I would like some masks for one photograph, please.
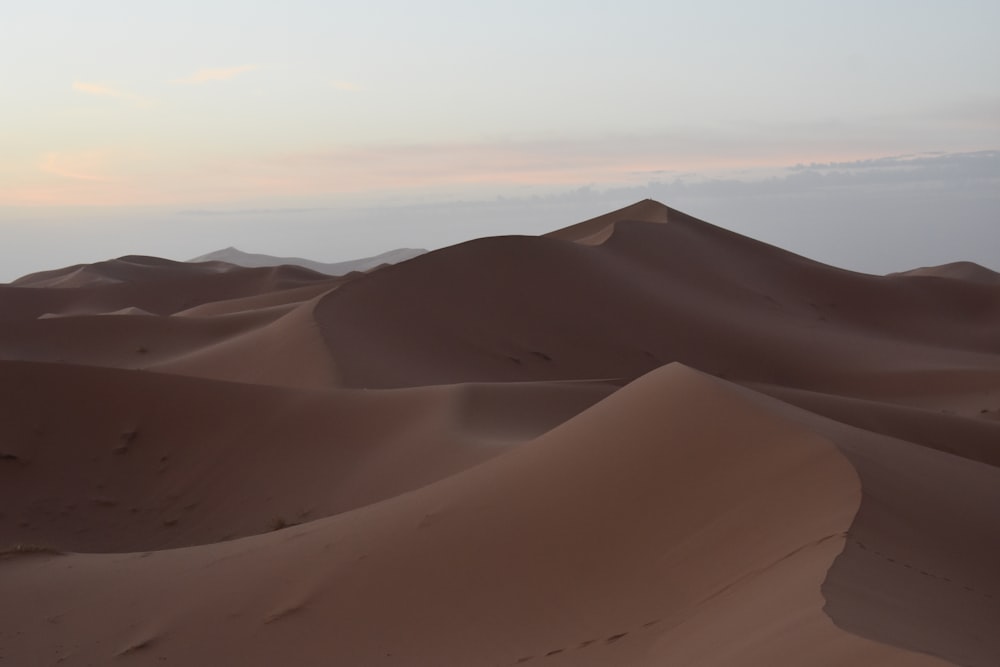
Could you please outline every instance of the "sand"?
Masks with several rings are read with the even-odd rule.
[[[962,264],[884,276],[851,273],[748,239],[648,200],[540,237],[494,237],[452,246],[362,274],[333,278],[296,267],[256,268],[133,257],[33,274],[0,289],[0,665],[760,665],[1000,665],[1000,314],[1000,283],[985,269]]]

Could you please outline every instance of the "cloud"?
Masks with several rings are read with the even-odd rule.
[[[74,153],[52,152],[42,155],[38,165],[39,169],[43,172],[79,181],[100,182],[105,182],[109,180],[103,173],[106,161],[104,153],[97,151]]]
[[[285,215],[291,214],[295,215],[326,211],[331,207],[282,207],[280,208],[253,208],[231,209],[188,209],[177,211],[180,215],[203,216],[230,216]]]
[[[333,87],[340,91],[349,92],[359,92],[363,89],[359,85],[353,82],[344,80],[334,80],[332,83]]]
[[[87,94],[97,96],[109,97],[128,101],[141,106],[145,106],[149,104],[149,100],[139,95],[101,84],[79,81],[75,81],[72,85],[73,90]]]
[[[993,159],[997,151],[979,151],[978,152],[951,154],[939,152],[892,156],[857,160],[820,163],[816,162],[796,164],[788,169],[795,171],[845,169],[849,170],[868,169],[886,169],[924,167],[931,165],[948,164],[956,162],[965,163],[971,160],[984,159]]]
[[[296,193],[321,190],[340,193],[398,189],[451,188],[563,187],[569,185],[591,184],[607,186],[645,183],[651,178],[662,178],[694,170],[703,173],[772,166],[777,169],[796,162],[798,155],[784,156],[779,148],[768,145],[762,158],[755,146],[725,147],[722,143],[670,135],[659,137],[612,137],[589,140],[499,140],[479,142],[434,142],[411,144],[352,145],[264,156],[253,165],[235,169],[258,176],[262,173],[295,185]],[[819,153],[827,158],[841,156],[828,153]]]
[[[644,184],[649,181],[697,175],[697,179],[741,178],[744,171],[752,170],[755,179],[786,175],[789,165],[804,165],[800,171],[808,171],[810,162],[846,164],[861,155],[888,155],[900,152],[870,146],[868,141],[835,141],[822,133],[796,132],[786,136],[774,128],[760,128],[746,137],[713,128],[679,127],[652,134],[610,134],[584,138],[552,136],[541,138],[488,137],[478,141],[432,141],[417,143],[346,144],[261,156],[254,166],[260,172],[295,183],[299,192],[318,189],[334,190],[339,193],[411,188],[464,186],[506,188],[511,186],[556,187],[591,184],[600,187]],[[915,168],[920,163],[892,158],[886,161],[900,168]],[[864,168],[854,164],[852,171]]]
[[[103,85],[83,82],[73,82],[73,89],[82,92],[95,95],[99,95],[115,97],[122,97],[126,95],[125,93]]]
[[[945,192],[954,197],[1000,203],[1000,151],[977,151],[973,152],[911,155],[849,161],[799,164],[786,167],[776,172],[772,168],[752,169],[739,176],[716,177],[711,174],[683,174],[668,180],[653,179],[641,185],[602,189],[603,194],[613,194],[623,199],[649,197],[658,198],[664,201],[693,200],[717,203],[727,200],[745,202],[751,199],[766,201],[792,201],[798,198],[809,201],[819,198],[860,201],[864,199],[893,196],[914,204],[932,193],[940,200]]]
[[[215,81],[223,81],[231,79],[243,73],[258,69],[257,65],[244,65],[242,66],[223,68],[209,68],[201,69],[189,76],[175,80],[175,83],[194,84],[200,84]]]

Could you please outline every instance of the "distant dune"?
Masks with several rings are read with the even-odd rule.
[[[647,201],[539,236],[488,237],[427,253],[407,250],[336,266],[224,250],[186,263],[136,256],[32,274],[0,289],[0,664],[543,666],[997,666],[1000,654],[1000,279],[969,262],[877,277],[826,266]]]
[[[955,262],[944,265],[918,268],[894,275],[914,276],[935,277],[986,283],[1000,286],[1000,274],[973,262]]]
[[[425,253],[424,249],[397,249],[374,256],[355,260],[333,263],[324,263],[296,257],[277,257],[264,254],[247,253],[230,246],[187,261],[192,263],[213,262],[222,262],[244,267],[264,267],[286,265],[302,266],[317,272],[333,276],[341,276],[355,271],[362,272],[384,265],[399,263]]]

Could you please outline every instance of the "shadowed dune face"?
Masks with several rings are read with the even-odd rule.
[[[847,407],[840,398],[832,411],[840,422],[751,392],[746,394],[754,402],[832,441],[856,469],[864,492],[844,549],[828,573],[823,586],[827,613],[838,626],[856,634],[948,659],[955,664],[985,666],[994,663],[1000,649],[1000,639],[993,630],[1000,621],[1000,574],[995,565],[1000,546],[996,507],[1000,507],[1000,467],[996,465],[997,438],[988,445],[962,420],[953,416],[943,426],[951,430],[958,455],[932,447],[867,431],[844,423],[844,419],[884,421],[887,429],[928,426],[927,415],[922,411],[895,408],[887,414],[881,405],[866,416],[867,402]],[[943,425],[930,422],[931,430],[939,438]],[[801,403],[812,411],[815,396]],[[962,451],[964,442],[974,443]]]
[[[295,267],[247,269],[220,262],[190,264],[137,256],[40,273],[0,286],[0,592],[0,660],[13,664],[470,665],[927,666],[1000,664],[1000,309],[1000,289],[984,268],[959,264],[888,276],[861,275],[818,264],[647,200],[544,236],[480,239],[337,280]]]
[[[1000,468],[887,439],[854,437],[843,441],[841,448],[859,472],[867,494],[851,532],[851,540],[828,575],[824,588],[829,616],[841,627],[857,634],[948,659],[957,664],[984,667],[995,664],[1000,651],[1000,637],[995,630],[1000,624],[1000,574],[996,565],[1000,546],[997,511],[1000,506]]]
[[[67,365],[0,362],[0,402],[22,419],[0,421],[0,500],[5,520],[0,526],[0,544],[37,543],[68,551],[104,552],[149,550],[229,540],[335,514],[403,493],[491,458],[546,431],[608,395],[615,387],[566,383],[425,388],[383,392],[308,391]]]

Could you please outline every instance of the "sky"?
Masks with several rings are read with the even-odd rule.
[[[147,3],[119,0],[39,0],[4,7],[0,39],[0,281],[37,270],[134,253],[185,259],[233,244],[248,251],[337,261],[404,246],[433,248],[484,235],[545,232],[649,196],[720,225],[851,269],[878,272],[968,258],[1000,270],[1000,63],[1000,4],[992,0],[920,0],[705,2],[551,0],[379,2],[211,0]]]

